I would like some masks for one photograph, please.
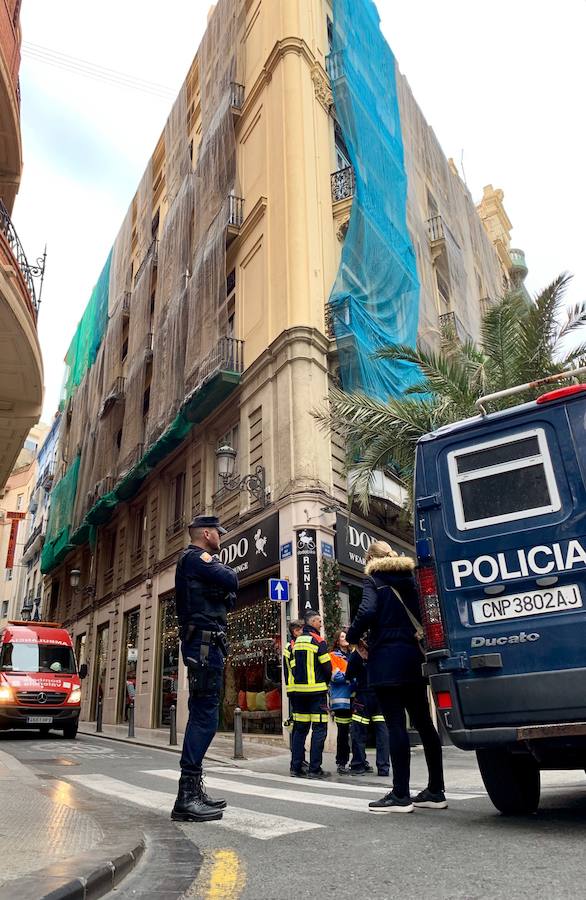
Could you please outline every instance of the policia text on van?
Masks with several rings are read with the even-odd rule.
[[[541,768],[586,769],[586,385],[575,385],[547,392],[533,402],[454,424],[423,437],[416,450],[415,517],[422,615],[427,637],[426,668],[442,724],[456,747],[476,750],[481,774],[492,801],[503,813],[532,812],[539,803]]]

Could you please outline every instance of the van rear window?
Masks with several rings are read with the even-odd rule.
[[[558,510],[561,504],[545,433],[542,428],[461,449],[447,454],[456,523],[460,531],[528,517],[542,515]]]

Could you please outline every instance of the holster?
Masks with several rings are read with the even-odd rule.
[[[187,656],[188,677],[190,697],[196,697],[215,694],[220,692],[221,687],[222,675],[222,671],[209,666],[207,659],[202,659],[196,660]]]

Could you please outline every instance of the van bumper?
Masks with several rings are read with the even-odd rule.
[[[563,743],[568,746],[575,742],[581,745],[586,744],[586,701],[580,697],[580,708],[575,704],[569,711],[562,701],[557,708],[541,709],[541,716],[538,711],[531,717],[531,710],[526,707],[515,722],[514,713],[508,715],[512,721],[489,726],[486,721],[490,715],[484,715],[485,723],[471,728],[464,720],[458,682],[451,673],[431,674],[429,681],[435,698],[439,692],[449,693],[453,704],[450,709],[437,708],[438,717],[441,722],[444,731],[455,746],[465,750],[472,750],[524,744],[531,745],[535,742],[556,744]],[[542,673],[542,677],[549,675],[555,677],[556,673]],[[543,716],[548,721],[538,721]],[[567,703],[567,695],[563,698]]]
[[[46,727],[59,729],[78,720],[80,713],[80,706],[54,708],[35,705],[34,707],[14,706],[0,706],[0,729],[38,729],[40,725],[26,721],[30,718],[43,717],[50,717],[54,721]]]

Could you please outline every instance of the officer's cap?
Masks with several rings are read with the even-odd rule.
[[[217,530],[220,535],[225,535],[228,531],[220,525],[219,518],[216,516],[198,515],[193,518],[189,525],[189,529],[204,528],[213,528]]]

